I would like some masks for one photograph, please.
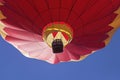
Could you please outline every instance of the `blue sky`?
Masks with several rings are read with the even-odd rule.
[[[0,80],[120,80],[120,28],[115,34],[112,39],[109,45],[103,49],[91,55],[87,58],[84,60],[80,62],[76,62],[62,63],[53,65],[40,60],[30,59],[25,57],[18,51],[12,46],[4,41],[1,37],[0,40]]]

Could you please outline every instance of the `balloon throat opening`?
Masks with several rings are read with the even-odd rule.
[[[67,24],[63,22],[52,22],[54,23],[50,23],[45,26],[43,30],[42,35],[44,42],[45,42],[49,45],[48,46],[52,48],[54,54],[55,53],[59,53],[63,52],[64,47],[65,47],[72,41],[73,35],[73,31],[70,25]]]

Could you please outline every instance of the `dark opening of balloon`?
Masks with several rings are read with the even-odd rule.
[[[63,43],[61,39],[55,39],[52,43],[52,47],[53,53],[59,53],[63,52]]]

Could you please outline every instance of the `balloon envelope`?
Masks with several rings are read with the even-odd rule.
[[[53,64],[56,63],[60,62],[73,61],[77,61],[81,60],[87,56],[95,51],[104,47],[108,44],[110,39],[115,31],[120,25],[120,0],[19,0],[21,1],[15,0],[0,0],[0,32],[2,37],[8,42],[18,49],[21,53],[27,57],[46,61]],[[53,53],[51,46],[52,41],[57,38],[61,38],[63,42],[64,45],[63,52],[56,54]]]

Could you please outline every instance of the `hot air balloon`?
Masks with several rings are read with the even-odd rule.
[[[120,0],[19,0],[21,1],[15,0],[0,0],[0,33],[4,40],[11,44],[16,48],[25,56],[30,58],[34,58],[40,60],[46,61],[53,64],[61,62],[75,61],[79,61],[83,59],[97,50],[98,50],[105,47],[109,42],[113,34],[118,28],[120,25]]]

